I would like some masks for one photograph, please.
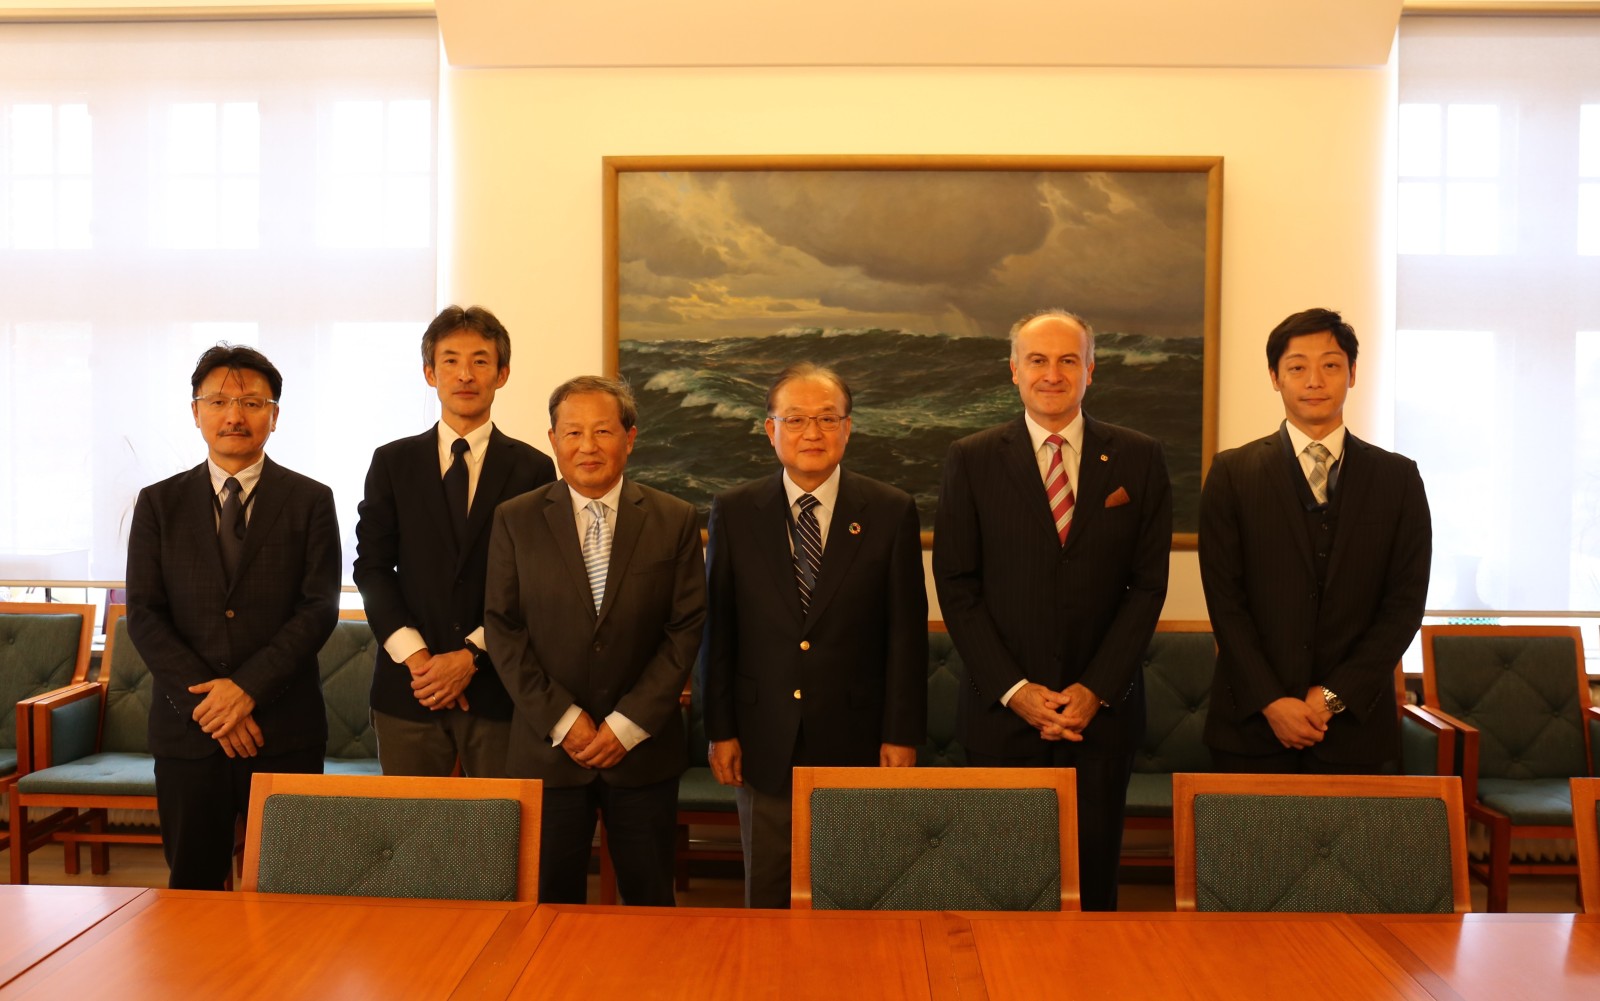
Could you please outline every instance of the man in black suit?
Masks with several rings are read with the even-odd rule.
[[[597,814],[603,817],[622,899],[633,905],[672,905],[678,780],[687,765],[686,735],[679,700],[699,648],[705,609],[704,569],[697,515],[692,505],[623,477],[636,434],[637,411],[629,387],[619,381],[584,375],[564,383],[550,396],[550,441],[563,479],[504,503],[495,514],[485,594],[488,649],[514,705],[509,757],[509,775],[544,780],[539,896],[542,902],[581,903],[585,901],[587,865]]]
[[[912,767],[926,733],[927,607],[916,505],[905,491],[840,468],[850,432],[852,394],[842,378],[828,369],[802,363],[781,373],[767,394],[765,429],[783,470],[724,493],[713,501],[710,519],[703,694],[711,766],[718,782],[736,787],[744,855],[747,907],[787,907],[790,892],[791,770],[794,765]]]
[[[971,765],[1076,768],[1082,902],[1087,910],[1114,910],[1127,783],[1144,724],[1143,657],[1158,620],[1167,588],[1171,530],[1171,491],[1161,445],[1140,433],[1091,419],[1080,408],[1094,371],[1094,341],[1091,327],[1074,314],[1052,309],[1023,318],[1012,328],[1010,368],[1026,413],[1017,419],[959,440],[948,452],[936,523],[933,568],[938,597],[949,631],[971,678],[960,701],[960,732]]]
[[[486,653],[483,596],[492,512],[501,502],[554,480],[553,462],[538,450],[501,432],[491,422],[492,402],[510,375],[510,338],[504,326],[486,308],[448,306],[429,324],[422,338],[423,374],[441,401],[442,420],[422,434],[395,441],[376,449],[368,473],[356,531],[359,548],[353,571],[374,634],[382,640],[373,675],[370,704],[384,774],[436,776],[451,775],[458,760],[469,777],[505,777],[512,704]]]
[[[231,871],[236,818],[247,811],[252,776],[258,772],[321,773],[327,732],[317,656],[337,620],[341,556],[333,493],[325,486],[273,463],[263,449],[278,420],[282,378],[270,361],[250,347],[219,345],[202,354],[191,378],[193,417],[208,446],[208,461],[141,490],[134,509],[127,562],[128,631],[152,676],[149,745],[155,760],[158,816],[173,889],[223,889]]]
[[[1342,413],[1347,393],[1355,384],[1358,343],[1353,328],[1332,310],[1312,309],[1288,317],[1267,338],[1267,362],[1272,385],[1281,396],[1287,418],[1274,434],[1215,456],[1202,493],[1199,553],[1203,585],[1218,646],[1218,664],[1204,735],[1220,770],[1250,772],[1375,773],[1399,757],[1399,729],[1393,693],[1393,670],[1420,626],[1427,591],[1431,556],[1431,517],[1416,463],[1358,439],[1344,428]]]

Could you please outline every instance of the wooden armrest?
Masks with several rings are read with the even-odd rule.
[[[1477,728],[1436,707],[1424,706],[1425,711],[1430,715],[1447,724],[1458,732],[1452,772],[1461,778],[1464,804],[1469,806],[1477,802],[1476,786],[1477,782],[1480,734]]]
[[[28,771],[39,770],[53,765],[53,738],[49,717],[54,710],[87,699],[102,699],[108,687],[107,682],[81,682],[18,702],[18,748],[31,747]],[[24,755],[19,751],[19,774]]]
[[[1600,776],[1600,706],[1587,706],[1584,710],[1585,723],[1589,729],[1590,763],[1590,776]]]
[[[1423,727],[1435,735],[1437,742],[1437,757],[1434,763],[1434,775],[1455,775],[1456,759],[1455,750],[1458,739],[1458,728],[1439,711],[1420,706],[1407,704],[1401,707],[1402,725],[1409,720]]]

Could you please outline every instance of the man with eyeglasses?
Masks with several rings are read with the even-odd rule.
[[[373,453],[356,530],[358,549],[353,574],[375,635],[380,639],[371,688],[371,710],[382,771],[388,775],[448,776],[459,761],[464,774],[475,777],[505,777],[512,703],[488,656],[484,627],[484,589],[493,512],[500,503],[554,480],[552,459],[500,430],[491,422],[491,404],[510,376],[511,342],[505,326],[487,309],[451,305],[437,315],[421,336],[422,373],[441,401],[441,420],[421,434],[382,445]]]
[[[133,512],[127,564],[128,632],[152,674],[148,745],[155,759],[157,809],[172,888],[221,890],[231,873],[236,818],[246,813],[252,776],[257,772],[321,773],[327,734],[317,655],[337,622],[341,551],[333,496],[328,487],[274,463],[263,451],[279,417],[282,376],[266,357],[251,347],[220,344],[203,353],[191,377],[193,418],[209,448],[206,462],[141,490]]]
[[[782,470],[719,495],[711,508],[708,551],[708,616],[705,629],[702,692],[711,766],[718,782],[737,788],[748,907],[786,908],[790,892],[791,777],[793,765],[912,767],[926,732],[927,609],[918,513],[907,492],[840,467],[851,431],[852,391],[835,371],[802,363],[783,370],[767,393],[765,430]]]

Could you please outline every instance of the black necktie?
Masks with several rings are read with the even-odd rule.
[[[811,494],[804,494],[798,500],[801,510],[795,522],[793,533],[794,557],[802,611],[808,612],[812,594],[820,567],[822,544],[819,523],[813,509],[821,503]]]
[[[235,477],[228,477],[224,485],[227,492],[227,497],[221,508],[218,531],[219,546],[224,570],[230,585],[233,580],[240,560],[246,529],[241,485]]]
[[[443,479],[446,498],[452,517],[452,529],[459,543],[464,533],[468,514],[468,473],[466,456],[469,447],[465,438],[458,438],[452,443],[453,461]]]

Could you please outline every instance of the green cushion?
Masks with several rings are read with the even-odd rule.
[[[1402,713],[1400,717],[1401,725],[1401,764],[1403,773],[1409,775],[1427,775],[1440,774],[1438,759],[1440,736],[1437,732],[1419,721],[1411,713]]]
[[[1193,800],[1198,910],[1246,912],[1449,913],[1454,909],[1448,819],[1444,803],[1438,799],[1370,797],[1203,794]]]
[[[324,759],[324,774],[337,775],[382,775],[381,768],[376,757],[366,758],[337,758],[329,757]]]
[[[117,619],[112,647],[113,654],[102,737],[100,746],[102,751],[145,754],[149,753],[148,734],[150,709],[152,702],[152,681],[147,665],[127,633],[127,616]]]
[[[18,789],[27,794],[155,796],[154,758],[146,754],[98,753],[71,762],[35,771],[21,777],[17,784]]]
[[[377,742],[371,722],[370,697],[372,678],[378,644],[367,621],[340,619],[318,655],[319,667],[329,733],[326,753],[329,758],[344,759],[377,758]]]
[[[969,683],[963,662],[947,632],[930,631],[928,635],[927,710],[927,738],[918,751],[918,765],[925,767],[966,766],[967,759],[964,747],[957,739],[957,719],[960,690]]]
[[[404,799],[278,794],[268,797],[262,808],[258,887],[262,892],[475,900],[515,900],[517,886],[521,808],[515,800]]]
[[[816,789],[811,796],[811,878],[814,909],[881,910],[1059,910],[1060,885],[1058,806],[1054,791],[1045,789]]]
[[[0,617],[0,711],[0,747],[16,748],[16,702],[68,685],[76,662],[83,617],[77,614],[2,613]]]
[[[736,811],[736,788],[717,783],[709,767],[691,767],[680,777],[677,808],[681,811],[712,811],[732,813]]]
[[[1134,760],[1134,771],[1150,773],[1205,772],[1213,770],[1211,755],[1202,738],[1215,668],[1215,644],[1211,632],[1177,633],[1154,633],[1144,661],[1147,714],[1146,732]],[[1170,814],[1170,790],[1166,802]]]
[[[6,748],[0,748],[0,776],[9,775],[15,771],[18,763],[18,754],[14,749]]]
[[[1573,643],[1566,636],[1467,636],[1433,636],[1433,658],[1441,708],[1479,729],[1479,776],[1490,778],[1564,778],[1588,773]]]
[[[100,712],[100,700],[97,696],[75,699],[50,709],[50,745],[48,762],[53,765],[62,765],[96,753]]]
[[[1171,773],[1142,773],[1136,772],[1131,775],[1127,793],[1125,814],[1130,817],[1171,817],[1173,805]]]
[[[1481,778],[1478,783],[1478,798],[1482,803],[1508,816],[1514,825],[1555,826],[1571,826],[1573,822],[1569,780],[1565,778],[1524,780]]]

